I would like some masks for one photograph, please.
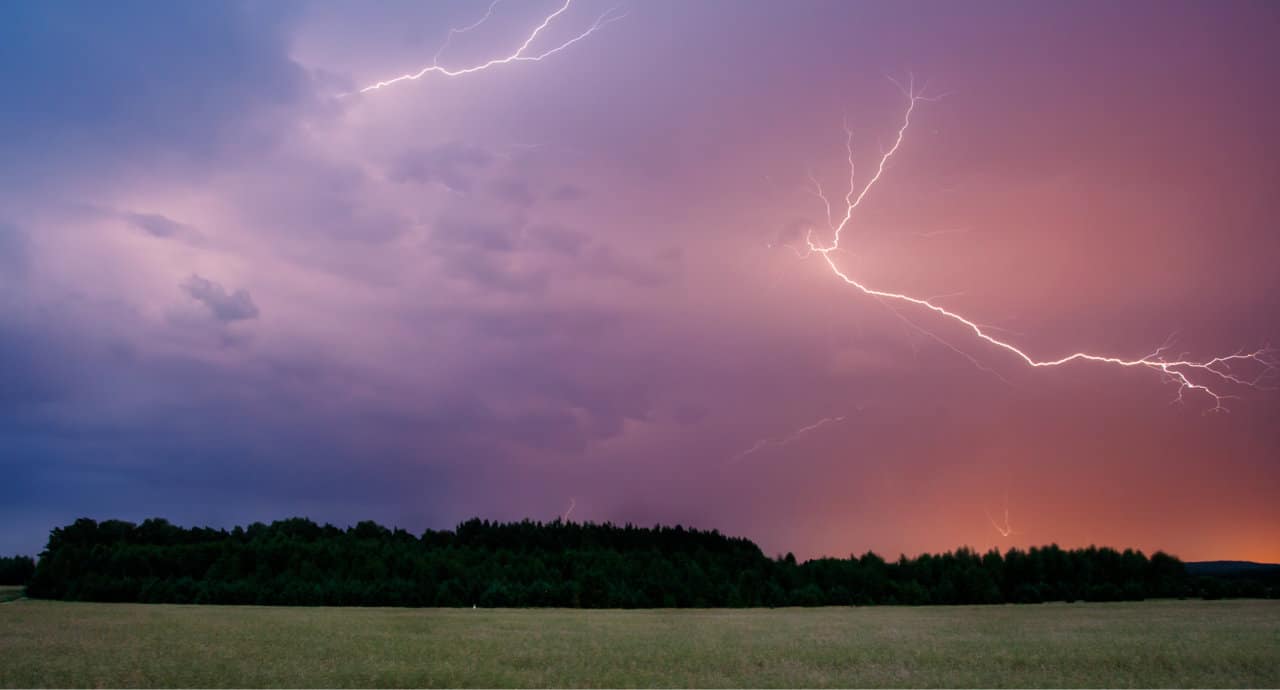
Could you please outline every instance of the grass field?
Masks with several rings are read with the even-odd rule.
[[[23,594],[23,588],[15,586],[0,586],[0,603],[11,601],[20,598]]]
[[[308,686],[312,687],[405,686],[527,687],[532,686],[750,686],[1215,687],[1280,686],[1280,601],[1241,600],[963,607],[622,611],[216,607],[74,603],[22,600],[0,604],[0,687],[72,686]]]

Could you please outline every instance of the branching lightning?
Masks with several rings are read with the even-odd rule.
[[[858,208],[884,174],[888,164],[903,144],[914,112],[919,103],[937,99],[924,96],[910,81],[906,86],[898,85],[908,100],[902,121],[891,146],[882,152],[873,174],[862,186],[857,185],[853,149],[853,133],[846,120],[844,127],[849,174],[843,209],[837,211],[818,180],[810,173],[811,191],[824,205],[830,239],[825,243],[815,241],[812,227],[805,237],[806,251],[796,251],[802,258],[819,254],[832,272],[847,284],[887,304],[902,304],[922,309],[959,324],[986,343],[1011,353],[1032,368],[1056,367],[1078,362],[1085,362],[1149,370],[1158,374],[1164,380],[1177,385],[1177,401],[1182,402],[1185,393],[1204,394],[1212,403],[1211,411],[1225,411],[1224,401],[1234,397],[1226,392],[1227,387],[1238,386],[1259,388],[1262,381],[1278,371],[1273,349],[1264,348],[1249,352],[1243,350],[1207,359],[1194,359],[1186,355],[1168,356],[1169,343],[1142,357],[1128,358],[1097,354],[1082,351],[1051,359],[1037,359],[1013,344],[993,335],[994,328],[982,325],[937,303],[936,299],[927,299],[872,287],[862,282],[840,266],[835,257],[841,246],[842,233],[848,228]],[[1233,366],[1247,365],[1259,371],[1253,378],[1234,372]],[[954,346],[910,321],[917,330],[927,333],[954,350]]]
[[[538,52],[531,51],[531,47],[542,32],[568,10],[574,0],[565,0],[560,7],[545,17],[527,36],[514,52],[504,56],[490,59],[471,66],[450,69],[439,64],[440,59],[455,35],[465,33],[482,25],[492,16],[496,7],[501,0],[494,0],[480,19],[470,25],[460,28],[451,28],[444,42],[434,55],[432,63],[416,72],[408,73],[361,88],[357,93],[366,93],[402,82],[417,80],[429,74],[439,74],[446,77],[456,77],[481,71],[497,66],[518,62],[536,62],[560,52],[591,35],[608,24],[623,18],[626,14],[619,14],[616,7],[608,10],[599,16],[588,28],[558,44]]]

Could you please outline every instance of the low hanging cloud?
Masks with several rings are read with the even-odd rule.
[[[573,202],[583,200],[586,196],[586,191],[576,185],[568,184],[562,184],[550,192],[548,198],[554,201],[567,202]]]
[[[195,227],[160,214],[127,211],[121,213],[120,217],[124,220],[134,229],[157,239],[180,242],[193,246],[204,246],[207,242],[203,234]]]
[[[158,214],[128,212],[123,214],[124,218],[137,228],[155,237],[166,238],[172,237],[191,231],[187,225]]]
[[[395,161],[388,172],[388,179],[396,182],[437,183],[458,194],[467,194],[472,190],[475,178],[480,172],[490,167],[495,159],[494,154],[484,148],[459,142],[449,142],[430,149],[418,149],[406,152]]]
[[[535,196],[528,182],[518,177],[508,176],[494,181],[490,185],[490,192],[493,197],[509,205],[524,208],[532,206],[536,200]]]
[[[181,285],[192,298],[204,304],[216,319],[226,323],[257,318],[260,312],[248,291],[241,289],[229,294],[222,285],[194,274]]]
[[[534,249],[570,257],[579,256],[584,248],[589,244],[590,239],[585,233],[556,224],[542,224],[528,228],[527,241],[529,247]]]

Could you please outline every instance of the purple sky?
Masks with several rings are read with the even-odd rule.
[[[573,518],[714,527],[799,556],[1058,543],[1164,548],[1186,558],[1280,559],[1280,393],[1231,386],[1225,415],[1204,395],[1185,395],[1151,372],[1084,364],[1036,370],[924,311],[899,310],[957,352],[836,278],[822,260],[788,251],[823,214],[806,174],[840,190],[847,174],[841,120],[849,118],[861,180],[891,143],[907,101],[891,80],[912,75],[942,99],[920,104],[904,142],[847,232],[840,263],[883,289],[935,298],[1042,359],[1079,351],[1138,358],[1169,340],[1197,359],[1280,342],[1280,97],[1280,10],[1272,3],[625,2],[624,17],[554,56],[453,78],[435,74],[362,95],[339,95],[429,64],[450,30],[478,20],[485,3],[25,3],[0,7],[0,14],[0,437],[0,552],[38,552],[51,528],[82,516],[228,525],[300,515],[342,524],[368,518],[418,531],[473,517],[555,519],[574,501]],[[506,0],[483,26],[453,37],[442,63],[462,67],[510,52],[559,2]],[[548,48],[586,28],[612,3],[578,0],[538,38]],[[1003,538],[990,523],[1008,507],[1015,535]]]

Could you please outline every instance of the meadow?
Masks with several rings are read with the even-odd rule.
[[[76,603],[23,599],[0,604],[0,686],[275,687],[461,686],[466,687],[722,687],[947,686],[970,687],[1280,687],[1280,600],[1185,601],[988,606],[655,610],[313,608]]]

